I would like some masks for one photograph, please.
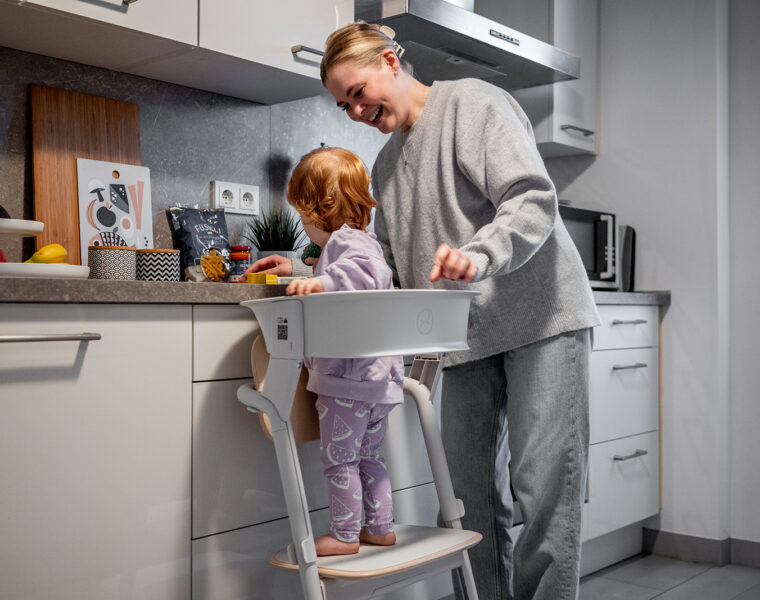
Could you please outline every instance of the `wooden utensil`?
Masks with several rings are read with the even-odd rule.
[[[36,239],[36,249],[53,242],[61,243],[67,250],[70,264],[81,264],[76,158],[86,158],[140,166],[139,110],[136,104],[38,85],[30,85],[31,104],[34,212],[35,220],[45,223],[45,229]]]

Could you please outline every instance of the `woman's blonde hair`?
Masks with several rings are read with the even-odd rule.
[[[412,69],[410,63],[400,60],[404,50],[393,40],[394,32],[390,29],[377,24],[369,24],[360,20],[334,31],[327,39],[325,51],[320,66],[320,74],[323,86],[326,82],[328,73],[331,68],[340,63],[349,60],[356,62],[360,66],[374,65],[380,62],[383,51],[390,50],[396,54],[402,67],[411,73]]]
[[[370,177],[364,164],[359,157],[347,150],[340,148],[320,148],[312,151],[302,157],[295,169],[286,189],[288,202],[292,205],[305,217],[311,220],[319,229],[329,232],[337,230],[345,223],[351,227],[364,230],[371,220],[371,209],[377,204],[369,192]]]

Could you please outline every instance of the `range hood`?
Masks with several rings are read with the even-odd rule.
[[[468,9],[445,0],[354,0],[355,18],[371,23],[381,23],[392,28],[396,34],[395,39],[405,50],[403,58],[412,64],[416,78],[428,86],[434,80],[449,80],[470,77],[486,80],[506,90],[518,89],[578,78],[580,74],[580,59],[562,50],[475,13]]]

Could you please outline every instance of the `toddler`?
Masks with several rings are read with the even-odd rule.
[[[330,533],[315,539],[318,556],[357,553],[361,542],[383,545],[395,544],[390,481],[380,451],[385,434],[388,414],[395,405],[403,401],[403,362],[400,355],[366,359],[304,358],[309,375],[307,388],[318,396],[316,405],[320,421],[320,451],[327,483],[330,511]],[[392,274],[374,234],[366,231],[372,207],[377,204],[369,193],[369,175],[361,160],[351,152],[338,148],[320,148],[304,156],[296,167],[287,187],[287,200],[298,210],[307,236],[322,249],[312,278],[291,281],[286,291],[289,296],[342,290],[392,289]],[[364,528],[361,527],[362,505],[364,509]]]

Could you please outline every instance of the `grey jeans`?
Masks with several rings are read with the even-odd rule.
[[[578,597],[581,515],[586,485],[589,435],[588,414],[588,366],[591,342],[589,328],[555,336],[491,357],[445,369],[442,392],[442,432],[455,492],[465,505],[464,528],[483,533],[483,541],[469,551],[480,600],[532,599],[571,600]],[[525,522],[515,544],[509,534],[514,515],[510,482]]]

